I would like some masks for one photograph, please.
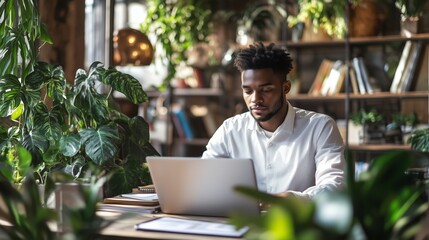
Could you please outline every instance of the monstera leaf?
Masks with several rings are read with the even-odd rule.
[[[131,101],[135,104],[137,104],[148,101],[148,96],[143,90],[141,85],[139,81],[130,75],[120,72],[113,68],[109,68],[107,71],[101,68],[100,72],[101,71],[103,75],[102,82],[111,86],[113,89],[122,93]]]
[[[101,165],[107,161],[112,160],[117,153],[118,149],[117,143],[118,144],[120,140],[117,129],[113,124],[101,126],[99,129],[84,129],[79,133],[82,139],[82,143],[85,147],[85,151],[91,160],[98,165]]]

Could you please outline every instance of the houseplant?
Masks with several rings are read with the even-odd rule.
[[[13,184],[4,174],[0,173],[0,202],[4,204],[0,208],[0,215],[2,219],[8,221],[13,227],[8,226],[4,224],[0,224],[0,235],[9,239],[38,239],[42,240],[57,239],[94,239],[100,230],[110,225],[114,219],[107,220],[95,214],[100,198],[99,191],[105,181],[109,177],[105,176],[96,180],[94,175],[91,179],[90,184],[86,185],[78,184],[79,190],[77,194],[84,206],[72,206],[65,204],[53,209],[46,206],[47,199],[55,192],[54,180],[49,175],[46,179],[45,191],[41,193],[38,189],[38,182],[35,176],[32,168],[28,168],[26,173],[25,178],[20,185]],[[31,155],[23,153],[21,161],[31,161]],[[57,226],[57,230],[53,230],[52,225]],[[19,151],[26,152],[22,147]]]
[[[257,217],[239,216],[233,216],[232,223],[239,227],[246,225],[251,228],[246,238],[251,239],[380,239],[413,239],[422,226],[422,220],[428,208],[428,204],[424,195],[425,184],[417,183],[412,176],[403,173],[410,168],[416,159],[407,151],[392,151],[380,155],[371,162],[369,169],[356,180],[354,174],[348,174],[349,186],[343,191],[332,192],[328,191],[319,194],[311,200],[278,197],[243,187],[237,187],[237,191],[250,197],[264,201],[272,206],[268,209],[266,214]]]
[[[273,0],[269,0],[267,1],[257,1],[246,6],[241,16],[237,21],[237,43],[244,46],[254,41],[266,41],[275,42],[281,40],[280,35],[285,26],[282,25],[285,21],[287,17],[287,12],[286,8],[283,4],[277,3]]]
[[[362,36],[373,35],[377,33],[382,20],[382,13],[380,16],[380,9],[378,4],[382,0],[353,0],[349,1],[337,0],[328,1],[324,0],[298,0],[298,10],[296,15],[292,15],[288,17],[289,26],[293,27],[300,23],[305,23],[305,27],[308,31],[312,30],[317,33],[326,33],[329,37],[340,38],[344,38],[348,29],[352,36]],[[357,30],[355,25],[362,21],[366,23],[363,27],[363,31],[365,28],[368,32],[361,31],[362,29]],[[368,22],[363,20],[370,18]],[[351,11],[348,15],[347,11]],[[361,16],[362,12],[365,16]]]
[[[395,6],[399,9],[401,16],[401,34],[406,36],[410,36],[411,34],[415,34],[419,32],[419,18],[423,15],[426,5],[428,1],[426,0],[395,0]]]
[[[147,15],[140,27],[142,32],[146,33],[149,37],[154,36],[156,44],[154,44],[155,48],[155,57],[164,57],[167,65],[167,75],[164,80],[161,88],[164,89],[168,86],[170,82],[175,76],[177,67],[186,61],[186,52],[193,46],[200,42],[204,42],[210,31],[210,26],[211,11],[204,6],[204,1],[192,0],[179,0],[175,1],[161,0],[150,0],[146,2],[148,7]]]
[[[419,128],[421,129],[416,129],[412,132],[410,137],[408,139],[407,143],[410,144],[411,144],[411,149],[422,152],[429,152],[429,128]]]
[[[367,111],[363,109],[357,112],[356,112],[351,115],[351,119],[354,124],[362,126],[362,136],[361,136],[363,143],[369,143],[373,141],[380,141],[383,137],[383,131],[382,127],[383,115],[374,109]]]
[[[149,132],[148,125],[142,117],[129,118],[115,108],[109,93],[101,93],[97,91],[96,84],[103,84],[109,86],[111,90],[122,92],[131,101],[136,104],[147,101],[147,96],[138,80],[113,68],[105,69],[101,63],[95,61],[87,71],[79,69],[73,82],[66,80],[61,66],[37,62],[38,40],[49,44],[51,40],[38,15],[36,1],[25,0],[21,1],[2,1],[0,8],[0,15],[6,19],[0,23],[0,33],[3,37],[0,41],[0,53],[4,54],[0,62],[1,73],[0,78],[0,113],[4,120],[0,130],[0,141],[1,153],[13,167],[11,177],[19,173],[20,163],[17,159],[17,147],[24,146],[32,155],[31,166],[36,169],[40,176],[44,176],[48,172],[55,170],[65,171],[77,178],[83,176],[84,172],[92,167],[94,174],[114,173],[105,188],[106,196],[127,192],[138,185],[150,183],[150,177],[145,162],[145,157],[149,155],[159,155],[149,142]]]

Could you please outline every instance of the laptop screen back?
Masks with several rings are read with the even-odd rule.
[[[224,158],[212,159],[206,159],[187,157],[161,157],[147,157],[147,161],[151,175],[159,200],[161,208],[164,213],[177,214],[227,217],[234,213],[259,214],[259,206],[258,201],[235,191],[234,186],[241,186],[257,188],[256,179],[253,164],[250,159],[228,159]]]

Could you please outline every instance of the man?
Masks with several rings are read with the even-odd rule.
[[[291,83],[287,79],[287,75],[292,68],[292,60],[288,52],[272,44],[265,46],[261,43],[256,43],[239,51],[233,63],[241,73],[243,96],[249,111],[227,119],[214,134],[201,158],[221,157],[232,158],[251,158],[254,164],[259,190],[281,196],[294,195],[298,197],[312,198],[318,193],[324,190],[336,190],[344,186],[344,143],[334,120],[326,115],[293,107],[287,100],[286,96],[291,87]]]

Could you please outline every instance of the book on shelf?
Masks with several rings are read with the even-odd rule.
[[[334,61],[332,61],[328,59],[323,59],[316,74],[315,78],[312,85],[311,86],[309,91],[308,94],[317,96],[321,94],[321,89],[324,81],[328,76],[331,70],[333,65],[334,65]]]
[[[373,84],[370,79],[366,65],[362,57],[357,57],[358,61],[360,70],[360,74],[362,75],[362,79],[364,83],[367,93],[371,94],[376,90],[374,90],[375,88]]]
[[[176,127],[180,128],[181,127],[185,136],[185,138],[189,140],[194,138],[194,132],[190,123],[187,112],[184,106],[183,106],[179,104],[176,104],[172,106],[172,113],[178,120],[178,124]]]
[[[359,93],[362,94],[373,93],[373,88],[371,84],[370,85],[369,77],[365,64],[362,57],[354,57],[352,60],[352,65],[356,74],[356,78],[358,87],[359,89]]]
[[[338,83],[341,76],[341,69],[343,65],[342,61],[340,60],[336,60],[338,61],[335,61],[330,70],[329,73],[322,83],[321,89],[320,90],[320,94],[323,96],[332,95],[335,91],[337,83]]]
[[[171,120],[178,138],[185,139],[186,139],[186,136],[181,123],[177,114],[171,114]]]
[[[418,71],[420,67],[421,63],[423,44],[422,42],[417,42],[413,45],[409,59],[407,62],[405,72],[402,79],[401,80],[400,88],[400,92],[406,92],[411,90],[414,89],[416,84]]]
[[[219,111],[219,105],[215,103],[209,103],[205,105],[193,105],[190,107],[191,123],[194,129],[195,137],[202,138],[207,138],[211,137],[220,125],[223,120],[223,118],[218,119],[215,113]]]
[[[353,67],[349,67],[349,73],[351,89],[351,93],[355,94],[359,94],[359,89],[356,77],[356,73],[354,68]]]
[[[399,89],[401,80],[405,71],[406,64],[409,58],[409,57],[411,50],[413,44],[412,41],[406,41],[400,58],[394,75],[390,89],[391,94],[392,93],[397,93]]]

